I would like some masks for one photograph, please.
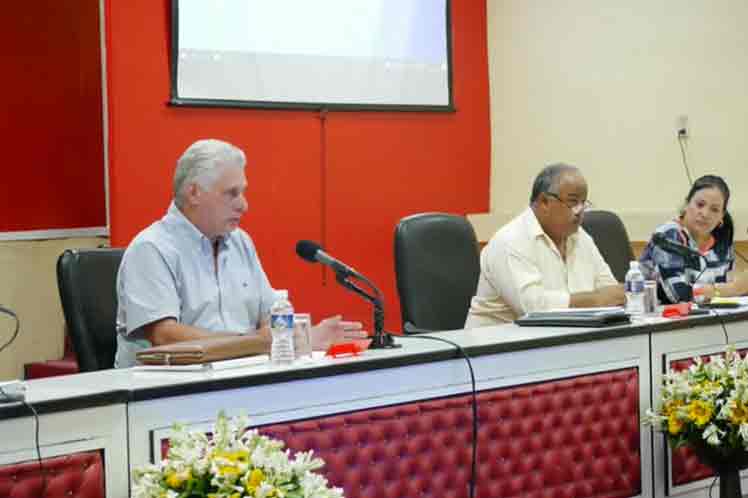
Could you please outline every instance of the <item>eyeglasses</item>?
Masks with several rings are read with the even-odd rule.
[[[554,198],[561,203],[571,210],[573,214],[577,215],[593,207],[593,204],[589,201],[579,201],[572,203],[562,200],[557,194],[550,192],[545,192],[545,194]]]

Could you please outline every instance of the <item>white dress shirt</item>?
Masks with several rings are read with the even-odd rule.
[[[472,300],[465,327],[470,328],[509,322],[528,312],[569,307],[571,294],[596,290],[601,287],[617,283],[608,265],[604,260],[591,237],[581,228],[566,240],[566,260],[564,260],[555,244],[543,230],[531,208],[527,208],[524,212],[500,229],[483,249],[480,256],[481,272],[476,293]]]

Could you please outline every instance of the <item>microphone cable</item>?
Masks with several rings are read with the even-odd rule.
[[[678,131],[677,137],[680,148],[683,166],[690,186],[694,184],[687,159],[687,154],[684,141],[687,140],[688,136],[684,128]],[[736,249],[733,242],[733,248],[737,256],[742,259],[744,263],[748,263],[748,258]]]
[[[0,389],[0,396],[2,396],[2,401],[12,403],[20,403],[32,414],[34,422],[34,445],[40,474],[42,479],[41,494],[43,495],[48,485],[47,478],[41,454],[40,443],[40,421],[38,413],[32,405],[23,399],[19,400],[12,397],[5,392],[1,386]]]
[[[714,314],[718,319],[722,328],[725,339],[725,345],[729,345],[729,338],[723,316],[714,308],[709,308],[709,315]],[[703,256],[704,263],[704,267],[701,271],[696,277],[692,286],[696,284],[708,267],[708,260]],[[711,285],[717,285],[715,283]]]
[[[715,308],[710,308],[710,315],[712,311],[714,315],[717,316],[719,321],[722,328],[725,339],[725,346],[729,346],[729,338],[725,323],[723,317]],[[719,478],[719,474],[716,474],[709,488],[708,493],[709,498],[712,498],[712,490],[715,484]]]
[[[678,131],[677,135],[677,139],[680,147],[681,155],[684,168],[689,184],[689,186],[693,185],[693,181],[687,159],[686,147],[685,146],[684,141],[687,140],[688,136],[684,129]]]
[[[725,339],[725,346],[729,345],[729,337],[724,320],[723,315],[718,312],[716,308],[708,308],[710,313],[717,317],[722,328]],[[702,276],[708,267],[708,261],[705,256],[701,255],[704,263],[704,267],[701,271],[696,277],[692,286],[696,284],[701,276]],[[716,289],[716,282],[712,284]]]
[[[474,372],[470,358],[460,345],[447,339],[430,335],[423,335],[433,331],[422,329],[415,327],[410,324],[406,324],[405,329],[419,335],[408,335],[404,334],[399,337],[410,339],[423,339],[436,341],[445,343],[454,347],[465,360],[469,370],[471,382],[471,403],[472,413],[471,462],[469,489],[469,498],[475,498],[475,491],[477,475],[477,438],[479,426],[476,383]]]
[[[11,317],[15,320],[15,329],[9,340],[4,344],[0,348],[0,354],[15,341],[18,335],[20,327],[20,321],[16,313],[6,307],[0,306],[0,313],[3,313]]]
[[[725,346],[729,345],[729,338],[724,319],[723,315],[716,310],[718,309],[712,308],[710,310],[710,314],[713,314],[712,313],[717,317],[722,328],[725,339]]]
[[[708,494],[709,498],[712,498],[712,490],[714,486],[719,478],[719,474],[716,474],[710,486],[709,487]]]
[[[47,477],[45,472],[41,454],[40,443],[40,421],[38,413],[35,408],[24,399],[18,399],[11,396],[0,385],[0,391],[1,401],[11,403],[20,403],[32,414],[34,422],[34,443],[37,459],[42,480],[42,493],[46,490],[47,484]],[[12,344],[18,336],[20,328],[20,321],[16,313],[6,307],[0,306],[0,313],[6,314],[14,319],[15,325],[14,331],[9,340],[0,347],[0,353]]]

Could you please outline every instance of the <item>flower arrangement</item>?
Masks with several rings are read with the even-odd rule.
[[[717,457],[725,457],[748,450],[748,357],[742,358],[733,346],[729,346],[724,356],[711,356],[707,362],[697,357],[688,369],[678,372],[672,370],[663,377],[662,396],[660,405],[656,411],[648,410],[644,422],[667,434],[668,439],[674,448],[688,444],[698,450],[704,448]]]
[[[312,452],[297,452],[292,458],[288,449],[284,449],[284,443],[259,434],[256,430],[247,430],[249,420],[245,417],[227,418],[222,411],[218,416],[211,438],[202,431],[188,431],[183,425],[175,424],[167,456],[158,465],[148,465],[134,472],[132,491],[133,498],[313,498],[344,498],[341,488],[329,488],[324,476],[312,472],[325,464],[320,458],[313,458]]]

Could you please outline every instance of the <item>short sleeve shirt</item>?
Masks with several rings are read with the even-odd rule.
[[[212,242],[199,231],[172,202],[165,216],[138,234],[125,251],[117,278],[117,295],[118,299],[117,320],[118,344],[115,366],[119,368],[135,365],[135,352],[151,345],[143,336],[141,327],[162,319],[172,318],[181,323],[212,331],[229,331],[253,334],[268,315],[275,296],[260,262],[252,240],[244,230],[236,229],[218,240],[217,269]]]

